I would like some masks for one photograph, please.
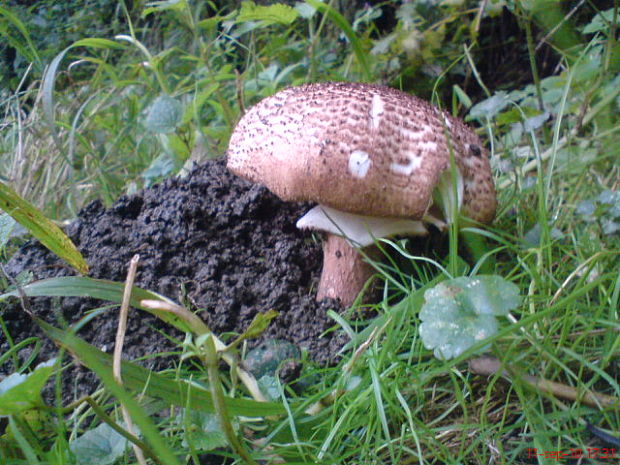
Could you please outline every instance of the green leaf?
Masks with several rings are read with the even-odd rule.
[[[252,21],[261,21],[264,25],[279,24],[288,25],[295,21],[299,14],[295,9],[288,5],[277,3],[266,6],[257,5],[251,1],[244,1],[242,3],[240,11],[236,19],[237,23]]]
[[[303,19],[310,19],[313,17],[317,10],[315,8],[308,4],[303,2],[297,2],[294,7]]]
[[[104,280],[85,277],[75,276],[71,277],[60,277],[41,280],[25,285],[20,289],[26,296],[33,297],[87,297],[121,303],[123,298],[124,284],[108,280]],[[147,311],[169,324],[184,332],[190,332],[189,326],[179,317],[169,312],[147,308],[141,305],[141,300],[162,300],[166,302],[172,301],[156,293],[133,286],[130,303],[132,307]],[[0,301],[10,296],[19,297],[18,290],[0,295]]]
[[[274,401],[280,399],[280,390],[278,386],[278,382],[277,378],[273,375],[266,375],[257,380],[258,385],[262,393],[264,393],[267,399]]]
[[[111,465],[123,454],[127,446],[128,440],[121,435],[104,422],[93,429],[88,431],[70,443],[70,449],[75,454],[78,465]]]
[[[40,393],[48,379],[52,375],[56,359],[52,359],[38,365],[32,373],[24,374],[14,373],[3,379],[0,383],[0,416],[13,415],[31,409],[40,407],[44,405]]]
[[[453,91],[458,99],[460,103],[461,103],[467,108],[471,108],[472,104],[472,102],[468,95],[465,92],[458,84],[454,84],[453,87]]]
[[[144,179],[147,187],[151,185],[174,172],[176,168],[176,161],[173,155],[167,151],[163,152],[151,162],[151,163],[141,174]]]
[[[260,313],[256,314],[249,326],[244,332],[243,336],[247,339],[256,338],[260,336],[267,328],[272,320],[278,316],[278,312],[272,309],[271,309],[264,313]]]
[[[72,47],[67,47],[57,55],[54,58],[46,68],[43,78],[41,88],[43,109],[45,118],[53,132],[52,133],[54,137],[56,137],[56,133],[54,129],[54,93],[55,81],[58,67],[66,54]]]
[[[421,323],[419,332],[426,349],[434,349],[435,356],[440,359],[450,359],[458,356],[475,344],[489,337],[497,332],[496,315],[507,315],[509,311],[518,306],[521,300],[518,287],[498,276],[488,275],[489,276],[462,277],[442,282],[424,293],[425,302],[420,312]]]
[[[0,214],[0,248],[4,248],[8,242],[10,238],[14,228],[16,224],[15,220],[9,215],[5,213]]]
[[[148,108],[145,120],[145,125],[148,130],[155,133],[172,133],[180,123],[183,115],[183,105],[176,99],[167,95],[159,95]]]
[[[84,274],[88,272],[88,265],[78,250],[73,243],[63,231],[31,204],[21,197],[9,187],[0,182],[0,209],[2,209],[24,227],[47,248],[74,268],[80,273]]]
[[[510,102],[507,96],[507,93],[503,91],[499,91],[491,97],[484,100],[473,106],[468,115],[473,118],[480,118],[491,119],[503,110]]]
[[[185,410],[185,432],[182,446],[187,448],[190,442],[195,449],[203,451],[209,451],[220,447],[224,447],[228,445],[227,439],[221,428],[217,415],[193,410]]]
[[[70,48],[81,47],[97,48],[102,49],[122,50],[126,48],[126,46],[117,42],[108,39],[98,38],[87,38],[76,41],[72,44]]]
[[[614,16],[614,7],[610,8],[610,9],[600,12],[595,15],[590,23],[583,28],[583,34],[589,34],[602,31],[609,31],[612,25]],[[616,19],[620,19],[620,15],[618,15]]]
[[[523,241],[526,248],[537,247],[541,247],[542,237],[542,228],[540,223],[536,223],[523,237]],[[549,231],[551,240],[558,240],[564,237],[562,232],[558,229],[554,227],[550,227]]]
[[[601,192],[597,198],[597,202],[602,205],[605,210],[605,214],[609,215],[611,217],[615,218],[620,217],[620,191],[606,190]]]
[[[300,358],[300,352],[298,347],[287,341],[278,339],[269,339],[248,352],[244,362],[245,367],[258,379],[266,375],[274,375],[282,362],[286,360]]]
[[[605,190],[596,197],[582,201],[576,207],[575,212],[583,218],[587,222],[599,221],[604,235],[612,235],[620,232],[620,222],[616,220],[620,217],[620,191],[609,190]]]
[[[544,125],[550,117],[550,115],[547,111],[543,113],[532,117],[527,118],[523,123],[524,130],[527,132],[534,131]]]

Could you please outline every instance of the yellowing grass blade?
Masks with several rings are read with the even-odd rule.
[[[12,217],[25,228],[47,248],[79,272],[85,275],[88,271],[88,266],[85,260],[73,243],[63,231],[31,204],[20,196],[5,184],[0,183],[0,208]]]

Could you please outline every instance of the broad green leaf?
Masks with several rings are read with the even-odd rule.
[[[434,349],[435,357],[447,360],[458,356],[475,344],[489,337],[497,332],[496,315],[507,315],[509,311],[518,306],[521,300],[518,287],[498,276],[461,277],[439,283],[424,293],[425,302],[420,312],[421,323],[419,332],[426,349]]]
[[[150,186],[157,181],[173,173],[176,167],[175,158],[167,151],[165,151],[154,159],[148,167],[142,172],[142,176],[146,182],[146,186]]]
[[[85,277],[75,276],[71,277],[60,277],[41,280],[22,286],[21,290],[26,296],[33,297],[86,297],[122,303],[124,288],[124,283]],[[130,306],[147,311],[169,324],[184,332],[191,332],[190,327],[178,316],[169,312],[147,308],[141,305],[141,300],[162,300],[166,302],[172,301],[156,293],[133,286],[132,290]],[[0,295],[0,300],[5,299],[10,296],[19,297],[18,290]]]
[[[70,444],[70,448],[75,456],[78,465],[112,465],[124,453],[128,442],[126,438],[121,435],[107,424],[103,423],[88,431],[74,440]]]
[[[264,25],[279,24],[289,25],[296,20],[299,14],[293,7],[279,3],[275,3],[268,6],[257,5],[251,1],[244,1],[242,3],[240,11],[236,19],[237,23],[252,21],[261,21]]]
[[[194,410],[186,410],[184,412],[185,418],[183,419],[185,432],[182,445],[187,448],[190,442],[196,450],[209,451],[220,447],[224,447],[228,445],[228,441],[220,426],[220,423],[217,415]]]
[[[620,217],[620,191],[606,190],[594,198],[584,200],[577,204],[575,212],[588,222],[592,222],[597,220],[606,221],[613,221]]]
[[[3,183],[0,183],[0,208],[24,227],[47,248],[74,268],[80,273],[84,274],[88,272],[88,265],[74,244],[62,230],[46,217],[36,208]]]
[[[206,80],[202,84],[204,85],[199,85],[199,90],[196,94],[193,101],[193,107],[192,112],[197,113],[205,103],[210,96],[221,87],[219,83],[210,83]]]
[[[40,393],[48,379],[52,374],[54,369],[55,359],[50,360],[38,365],[32,373],[24,374],[14,373],[3,379],[0,383],[0,416],[14,415],[14,414],[42,406],[43,404]]]
[[[544,113],[531,117],[525,120],[523,124],[524,130],[528,132],[533,131],[539,128],[544,125],[546,121],[550,118],[550,114],[548,112],[544,112]]]
[[[604,11],[598,12],[593,18],[590,23],[583,28],[583,34],[589,34],[602,31],[609,31],[613,23],[614,13],[614,9],[613,7]],[[620,14],[615,18],[620,21]]]
[[[373,46],[370,52],[371,55],[380,55],[384,54],[388,52],[391,46],[397,38],[397,34],[390,34],[380,39],[375,41]]]
[[[15,220],[9,215],[5,213],[0,214],[0,248],[4,248],[8,242],[10,238],[14,228],[16,224]]]
[[[620,221],[617,220],[620,218],[620,191],[609,190],[605,190],[596,197],[582,201],[577,206],[575,212],[582,217],[585,221],[590,222],[599,221],[603,235],[612,235],[620,232]]]
[[[605,213],[614,218],[620,217],[620,191],[609,190],[605,190],[598,195],[597,201],[605,207]]]
[[[278,386],[278,382],[277,378],[273,375],[266,374],[257,380],[258,385],[261,391],[267,399],[274,401],[280,399],[280,390]]]
[[[601,228],[604,235],[612,235],[617,233],[620,232],[620,222],[611,220],[609,219],[604,219],[601,223]]]
[[[542,228],[540,223],[537,223],[524,235],[523,240],[524,244],[527,248],[534,247],[538,247],[541,245],[542,235]],[[562,232],[558,229],[552,226],[549,230],[551,240],[559,240],[564,236]]]
[[[594,199],[589,199],[581,201],[577,205],[575,211],[578,215],[582,216],[586,221],[591,222],[595,220],[594,215],[596,211],[596,205]]]
[[[244,361],[245,367],[258,379],[266,375],[274,375],[282,362],[286,360],[300,358],[300,352],[298,348],[288,341],[276,339],[269,339],[262,343],[258,346],[248,352]]]
[[[315,8],[308,4],[303,2],[297,2],[294,7],[303,19],[310,19],[313,17],[317,10]]]
[[[510,103],[507,96],[507,93],[503,91],[499,91],[491,97],[484,100],[473,106],[468,115],[473,118],[478,118],[491,119],[503,110]]]
[[[180,123],[183,115],[183,105],[176,99],[167,95],[159,95],[148,108],[145,120],[145,125],[148,130],[155,133],[172,133]]]
[[[214,410],[210,391],[201,387],[194,383],[182,380],[174,380],[127,361],[123,361],[121,373],[124,387],[129,390],[154,398],[163,400],[171,404],[182,407],[187,407],[205,412],[212,413]],[[110,383],[118,388],[118,384],[112,379],[112,356],[87,343],[73,334],[56,328],[39,319],[35,319],[49,337],[71,352],[79,361],[98,375],[110,390]],[[229,414],[254,417],[276,415],[285,413],[283,406],[279,404],[243,399],[224,398]],[[144,428],[138,425],[144,433]]]

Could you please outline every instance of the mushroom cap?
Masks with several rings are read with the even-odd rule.
[[[288,88],[264,99],[247,111],[234,130],[228,148],[228,168],[234,173],[251,181],[264,185],[285,201],[311,201],[350,213],[377,216],[422,219],[432,203],[432,194],[443,172],[450,169],[450,147],[462,178],[463,186],[462,212],[469,218],[482,222],[490,222],[495,215],[496,199],[487,152],[473,130],[462,122],[419,98],[385,86],[354,83],[317,83]]]

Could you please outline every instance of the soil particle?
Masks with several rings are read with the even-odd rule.
[[[345,341],[340,332],[321,334],[335,323],[325,315],[329,308],[340,310],[334,301],[315,302],[314,294],[322,262],[320,245],[310,234],[296,229],[294,222],[308,210],[308,205],[284,203],[263,187],[249,183],[229,173],[222,159],[199,166],[184,178],[174,178],[130,196],[123,196],[108,210],[99,201],[87,205],[65,230],[89,262],[91,277],[124,281],[129,261],[134,254],[140,255],[136,285],[159,293],[198,310],[199,314],[216,334],[243,332],[257,313],[273,309],[280,313],[260,339],[278,338],[287,340],[309,351],[311,358],[320,363],[329,363]],[[172,350],[175,346],[159,330],[177,337],[183,336],[145,312],[131,311],[124,348],[125,358],[132,359]],[[28,269],[37,279],[76,274],[37,242],[32,241],[17,252],[6,266],[7,273],[13,277]],[[32,311],[53,324],[73,323],[102,303],[90,299],[68,298],[57,300],[40,298],[31,300]],[[104,313],[80,331],[79,335],[91,343],[109,352],[113,351],[117,322],[116,308]],[[18,305],[10,305],[2,314],[9,333],[16,342],[40,333]],[[170,359],[148,359],[146,364],[157,369],[164,368]],[[56,350],[50,341],[44,340],[43,353],[46,359]],[[9,346],[0,334],[0,354]]]

